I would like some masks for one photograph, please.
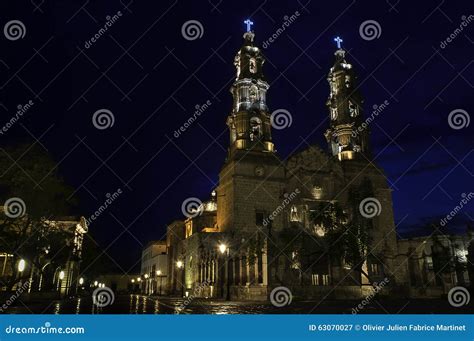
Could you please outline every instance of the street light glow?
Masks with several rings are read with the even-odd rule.
[[[148,273],[147,275],[146,273],[144,276],[145,279],[148,279],[149,277]]]
[[[94,286],[98,286],[98,281],[94,281]]]
[[[135,281],[135,279],[131,279],[131,283],[134,283]]]
[[[182,268],[183,266],[183,262],[180,260],[176,262],[176,264],[178,268]]]
[[[228,247],[224,244],[220,244],[219,247],[219,251],[223,254],[226,252],[227,248]]]
[[[137,282],[140,282],[141,280],[141,278],[139,276],[137,279]]]
[[[161,276],[162,272],[161,270],[157,270],[156,273],[157,276]]]
[[[26,263],[24,259],[21,259],[18,264],[18,270],[19,272],[23,272],[25,268],[26,264]]]
[[[79,280],[79,284],[82,285],[84,283],[84,279],[81,277]]]
[[[64,271],[60,271],[59,275],[59,279],[62,280],[63,280],[65,275]]]

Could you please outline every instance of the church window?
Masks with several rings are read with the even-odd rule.
[[[250,132],[250,137],[251,141],[259,140],[262,135],[262,121],[257,117],[252,117],[250,120],[251,131]]]
[[[256,61],[254,58],[251,58],[249,62],[249,71],[252,73],[256,73],[257,70]]]
[[[322,285],[326,285],[325,286],[329,285],[329,276],[328,274],[324,274],[320,277],[322,277]]]
[[[250,88],[249,92],[249,96],[250,102],[256,102],[258,93],[258,88],[254,85]]]
[[[323,226],[319,225],[314,225],[314,232],[318,237],[322,237],[326,234],[325,233]]]
[[[321,186],[313,186],[312,193],[313,197],[318,200],[322,198],[323,191]]]
[[[379,264],[375,263],[371,263],[373,264],[370,264],[371,272],[374,275],[379,275],[380,273],[380,269]]]
[[[330,109],[331,113],[331,118],[332,120],[336,120],[338,115],[337,110],[337,108],[332,108]]]
[[[290,221],[295,222],[297,222],[301,221],[297,206],[295,206],[293,205],[290,210]]]
[[[312,285],[316,285],[314,286],[320,285],[320,278],[319,274],[312,274]]]
[[[355,117],[358,116],[358,109],[357,105],[356,105],[350,101],[349,102],[349,109],[350,115],[351,117]]]
[[[260,211],[257,211],[255,215],[256,225],[259,226],[263,226],[264,224],[264,212]]]

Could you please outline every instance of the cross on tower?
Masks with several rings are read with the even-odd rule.
[[[339,36],[335,38],[334,39],[334,40],[337,44],[338,49],[341,49],[341,44],[343,41]]]
[[[245,20],[244,22],[247,26],[247,32],[250,32],[251,31],[251,27],[254,23],[249,19]]]

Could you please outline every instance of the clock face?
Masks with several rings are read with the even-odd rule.
[[[260,166],[256,166],[258,167],[255,167],[255,175],[258,176],[263,176],[265,174],[265,170],[264,167]]]

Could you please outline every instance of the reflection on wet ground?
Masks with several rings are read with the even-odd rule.
[[[181,310],[183,299],[166,297],[152,297],[132,294],[134,295],[117,295],[113,304],[105,307],[98,307],[93,304],[92,298],[88,296],[57,301],[46,301],[27,304],[20,303],[16,306],[7,308],[6,313],[65,314],[202,314],[327,314],[351,314],[353,309],[361,302],[355,300],[307,301],[293,301],[289,306],[278,308],[266,303],[252,302],[231,302],[219,300],[195,299]],[[447,301],[442,299],[434,300],[406,300],[375,301],[366,307],[359,313],[425,313],[455,313],[459,314],[471,312],[472,306],[457,308],[451,307]]]

